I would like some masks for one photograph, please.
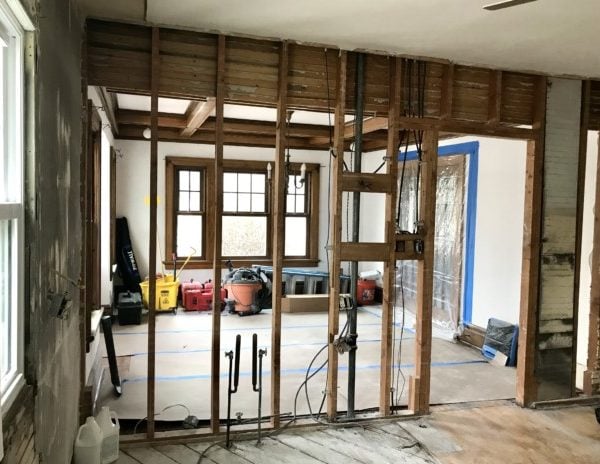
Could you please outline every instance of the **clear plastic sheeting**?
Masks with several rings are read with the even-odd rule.
[[[435,245],[434,258],[433,321],[436,326],[451,335],[458,332],[462,294],[464,209],[465,199],[466,159],[465,155],[455,155],[438,158],[438,171],[436,203]],[[402,182],[402,162],[399,168],[399,193],[401,184],[399,228],[404,231],[416,232],[418,220],[417,212],[418,202],[418,161],[406,161],[404,169],[404,178]],[[396,306],[401,308],[404,300],[406,310],[416,315],[417,261],[399,261],[397,265],[396,284]]]

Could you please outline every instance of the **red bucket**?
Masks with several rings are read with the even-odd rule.
[[[370,305],[374,303],[375,299],[375,290],[377,285],[375,280],[371,280],[359,278],[357,284],[357,296],[356,294],[357,301],[357,305],[361,306],[366,305]]]

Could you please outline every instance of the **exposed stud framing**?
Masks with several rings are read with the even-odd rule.
[[[388,255],[384,261],[381,340],[380,371],[380,392],[379,409],[381,415],[386,416],[390,414],[392,378],[393,340],[393,313],[395,304],[396,256],[395,246],[390,245],[395,243],[396,226],[395,222],[398,180],[399,124],[399,114],[402,84],[402,62],[400,58],[390,58],[390,89],[388,139],[386,169],[390,190],[386,195],[385,206],[385,232],[386,242],[389,246]]]
[[[539,295],[542,221],[543,179],[545,127],[547,82],[546,77],[540,77],[537,86],[534,122],[534,129],[537,135],[535,139],[528,141],[527,145],[523,248],[522,265],[520,314],[519,321],[519,335],[517,369],[517,388],[516,399],[518,404],[526,406],[534,402],[537,396],[537,386],[534,378],[537,319]]]
[[[212,199],[215,206],[213,212],[213,289],[212,330],[211,377],[211,428],[214,433],[219,433],[219,400],[221,348],[220,343],[221,303],[220,291],[221,285],[222,262],[221,255],[222,220],[223,200],[222,196],[223,184],[223,128],[225,84],[225,47],[226,41],[225,36],[219,34],[217,48],[216,96],[215,117],[215,147],[214,170],[214,195]]]
[[[282,276],[284,249],[285,231],[285,159],[287,139],[286,128],[287,104],[288,69],[288,42],[283,42],[280,49],[279,70],[279,92],[277,108],[276,146],[275,157],[273,195],[273,217],[274,225],[272,273],[273,277],[272,292],[272,329],[271,352],[271,407],[272,425],[278,428],[280,421],[280,381],[281,359],[281,320]]]
[[[148,362],[147,411],[147,439],[153,439],[155,431],[155,362],[156,354],[155,350],[156,304],[156,271],[157,215],[157,181],[158,141],[158,108],[160,65],[159,43],[160,39],[159,28],[153,26],[152,31],[151,76],[151,120],[150,159],[150,197],[149,252],[148,269],[149,277],[148,306]]]
[[[342,230],[342,194],[341,183],[343,174],[345,121],[344,122],[347,81],[347,53],[343,50],[339,55],[336,87],[337,88],[334,124],[334,156],[331,161],[333,165],[332,170],[331,218],[331,235],[329,243],[333,245],[330,252],[329,289],[328,350],[327,387],[327,415],[330,421],[336,421],[337,411],[338,365],[338,352],[333,343],[339,333],[339,296],[341,252],[339,247],[334,246],[341,242]]]
[[[422,185],[420,195],[420,210],[419,215],[423,225],[424,238],[423,243],[424,248],[423,260],[418,261],[417,268],[416,327],[415,366],[415,372],[409,383],[409,407],[415,414],[426,414],[429,410],[432,329],[433,277],[436,198],[438,147],[438,131],[425,131],[423,142]]]
[[[425,253],[418,256],[416,367],[409,384],[409,408],[416,414],[426,413],[429,407],[433,266],[438,134],[443,133],[482,135],[530,140],[528,147],[523,265],[518,378],[518,403],[529,404],[535,399],[534,365],[540,258],[546,79],[508,72],[488,70],[489,75],[480,69],[429,62],[434,72],[427,77],[425,118],[412,118],[401,115],[403,59],[368,56],[381,72],[368,74],[365,98],[366,114],[374,116],[363,121],[364,147],[387,148],[387,174],[365,174],[343,173],[344,150],[354,135],[354,126],[345,122],[348,86],[348,53],[341,51],[337,60],[330,59],[330,79],[337,82],[330,103],[323,80],[301,76],[295,71],[310,63],[321,76],[325,69],[313,58],[319,47],[254,40],[251,45],[258,47],[256,63],[241,62],[235,58],[250,46],[243,37],[227,42],[227,67],[226,62],[226,37],[181,31],[181,37],[194,33],[205,68],[192,79],[183,75],[164,81],[165,72],[176,69],[173,58],[194,70],[198,65],[185,54],[187,43],[179,38],[159,53],[159,28],[125,27],[99,21],[90,21],[90,83],[116,91],[151,94],[151,113],[117,110],[115,118],[120,138],[139,139],[144,127],[151,126],[150,155],[150,308],[148,347],[148,441],[164,439],[155,435],[155,303],[157,179],[157,141],[162,140],[215,144],[214,181],[206,197],[215,203],[214,213],[207,218],[207,235],[214,274],[211,370],[211,425],[209,433],[218,434],[221,349],[219,296],[222,269],[221,236],[223,149],[224,144],[275,147],[276,157],[270,198],[274,224],[273,249],[273,299],[271,353],[271,427],[280,426],[281,317],[282,273],[284,247],[285,147],[329,149],[328,126],[293,124],[286,128],[286,111],[293,108],[327,112],[331,102],[335,107],[332,167],[329,302],[328,325],[327,415],[330,421],[337,420],[338,352],[332,343],[339,334],[339,282],[341,261],[384,261],[384,298],[382,310],[382,339],[379,406],[381,415],[390,415],[392,364],[392,329],[395,259],[415,259],[397,243],[413,250],[414,246],[395,237],[395,208],[397,193],[397,156],[400,128],[425,131],[420,215],[424,227],[417,237],[424,241]],[[342,221],[342,191],[379,192],[386,194],[386,243],[341,243]],[[224,119],[224,102],[277,107],[277,123]],[[158,114],[158,94],[196,100],[186,115]],[[600,277],[592,283],[592,331],[599,332]],[[469,120],[469,108],[475,98],[469,91],[471,85],[489,89],[474,117]],[[587,385],[600,385],[600,355],[588,361]],[[233,69],[237,69],[240,81],[248,80],[252,85],[226,85]],[[120,72],[126,55],[136,64],[128,75]],[[595,241],[600,241],[600,213],[596,210]],[[595,248],[594,266],[600,267],[600,247]],[[256,67],[260,64],[265,79],[256,77]],[[389,101],[379,95],[389,95]],[[518,126],[532,124],[532,128]]]

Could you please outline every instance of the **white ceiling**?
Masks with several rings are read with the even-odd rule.
[[[176,4],[162,0],[147,0],[146,18],[143,17],[143,0],[79,0],[92,16],[114,18],[145,20],[151,23],[227,33],[286,39],[331,45],[350,50],[358,49],[445,59],[461,63],[506,69],[600,78],[600,54],[597,49],[600,18],[600,0],[541,0],[494,12],[483,10],[482,6],[497,1],[492,0],[272,0],[178,0]]]
[[[229,104],[224,104],[224,118],[260,121],[275,122],[277,117],[277,112],[275,108]],[[116,93],[117,101],[119,109],[143,111],[149,112],[151,103],[149,96],[119,93]],[[291,122],[302,124],[328,125],[334,119],[325,112],[301,111],[297,110],[292,112]],[[181,114],[185,114],[189,104],[190,100],[159,97],[159,112],[164,113]],[[346,115],[344,120],[349,121],[353,119],[353,115]],[[214,116],[214,112],[210,116]]]
[[[151,100],[149,96],[116,93],[117,99],[118,107],[122,109],[145,111],[149,112],[151,109]],[[185,114],[189,104],[189,100],[167,98],[159,97],[158,107],[158,111],[162,113]]]

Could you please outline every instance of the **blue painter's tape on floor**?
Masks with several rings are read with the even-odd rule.
[[[210,380],[212,375],[208,374],[195,374],[183,376],[156,376],[156,381],[160,382],[196,380]],[[435,362],[431,363],[431,367],[448,367],[472,364],[482,364],[488,362],[485,360],[467,360],[463,361],[457,361]],[[300,374],[306,374],[306,368],[298,368],[296,369],[287,369],[281,370],[280,376]],[[147,377],[142,376],[129,379],[124,379],[123,383],[130,383],[147,382]],[[357,370],[369,370],[380,369],[381,365],[376,364],[372,365],[357,366]],[[248,377],[253,374],[249,371],[239,373],[240,377]],[[414,364],[404,364],[399,367],[405,369],[414,368]],[[339,366],[339,371],[348,371],[348,366]],[[219,378],[228,379],[228,373],[222,373]],[[263,374],[264,377],[270,376],[270,371],[265,371]],[[309,373],[309,375],[318,369],[314,367]],[[325,368],[322,372],[326,372]]]
[[[212,352],[211,348],[204,348],[206,349],[182,350],[173,350],[157,351],[156,355],[185,354],[195,353]],[[313,346],[322,346],[326,344],[322,342],[313,342],[311,343],[298,343],[282,344],[281,348],[290,347]],[[379,339],[359,339],[359,344],[370,343],[379,343],[382,341]],[[146,352],[138,352],[134,353],[131,353],[123,356],[146,356],[149,354]],[[404,341],[410,340],[414,340],[414,337],[409,337],[405,336],[401,339]],[[249,351],[252,347],[242,347],[241,350],[244,351]],[[396,337],[395,341],[400,341],[400,337]]]
[[[187,329],[159,330],[154,333],[159,334],[167,334],[190,333],[203,333],[207,332],[212,333],[212,328],[206,329]],[[237,328],[221,328],[222,332],[226,331],[249,332],[271,330],[271,327],[239,327]],[[320,324],[318,325],[283,326],[282,325],[282,330],[296,330],[303,329],[326,328],[328,324]],[[148,335],[148,331],[136,332],[113,331],[113,336],[132,335]],[[364,324],[359,324],[359,327],[374,326],[378,327],[382,324],[376,323],[366,323]]]

